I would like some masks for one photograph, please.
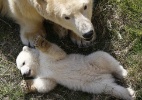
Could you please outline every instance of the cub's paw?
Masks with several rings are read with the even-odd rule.
[[[123,69],[122,75],[124,78],[127,77],[128,72],[126,71],[128,70]]]
[[[33,81],[31,80],[22,80],[20,85],[23,92],[26,93],[35,92],[36,90],[36,89],[33,85]]]
[[[23,92],[25,93],[29,93],[30,92],[29,87],[26,81],[27,80],[22,80],[20,85]]]
[[[39,34],[34,40],[34,46],[36,47],[40,47],[41,45],[44,41],[44,40]]]
[[[125,68],[121,65],[119,66],[121,70],[121,75],[123,78],[127,77],[127,75],[128,73],[126,69],[123,69]]]
[[[35,47],[42,51],[46,51],[50,46],[50,44],[47,40],[40,36],[38,36],[35,38],[34,45]]]
[[[114,72],[114,76],[115,76],[120,79],[126,78],[128,73],[126,69],[123,69],[125,68],[121,65],[118,66],[118,70],[116,70],[115,74]]]
[[[134,95],[136,95],[134,90],[129,87],[128,89],[127,87],[127,89],[129,93],[129,96],[132,98],[129,100],[135,100],[136,96]]]
[[[91,40],[86,40],[77,36],[77,35],[74,34],[76,33],[72,33],[70,36],[71,39],[73,43],[79,45],[77,46],[81,48],[82,47],[88,47],[92,45],[93,45],[93,41],[95,40],[94,36]]]

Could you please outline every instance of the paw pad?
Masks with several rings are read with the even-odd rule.
[[[34,42],[34,46],[37,47],[39,46],[39,43],[42,38],[39,34],[35,39]]]
[[[25,93],[29,93],[30,92],[28,86],[27,82],[25,81],[27,80],[22,80],[20,85],[22,89],[23,92]]]

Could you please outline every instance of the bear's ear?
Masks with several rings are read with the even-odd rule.
[[[23,51],[29,51],[29,47],[28,46],[24,46],[23,49]]]

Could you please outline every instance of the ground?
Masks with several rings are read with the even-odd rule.
[[[142,98],[142,69],[142,1],[140,0],[96,0],[94,3],[94,9],[92,21],[94,25],[97,35],[97,39],[91,47],[85,48],[79,48],[71,42],[69,38],[64,39],[60,39],[54,34],[51,35],[51,33],[55,33],[52,28],[52,24],[47,21],[45,22],[45,26],[48,31],[49,35],[48,33],[47,39],[59,45],[68,53],[75,53],[88,54],[95,51],[99,50],[103,50],[109,53],[122,63],[122,65],[129,71],[128,77],[124,80],[117,80],[118,83],[125,86],[130,85],[136,92],[136,100],[141,100]],[[15,60],[17,55],[21,50],[23,45],[20,40],[19,33],[19,26],[9,19],[10,18],[0,17],[0,99],[5,100],[46,100],[44,99],[51,100],[92,100],[93,97],[96,100],[113,100],[118,100],[114,98],[107,95],[94,95],[77,91],[73,91],[66,88],[62,86],[58,85],[54,90],[47,94],[24,94],[21,90],[20,86],[20,82],[22,78],[19,71],[16,68]]]

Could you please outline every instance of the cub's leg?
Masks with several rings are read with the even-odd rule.
[[[86,40],[76,35],[75,33],[71,32],[70,35],[70,37],[74,44],[75,43],[76,44],[80,47],[87,47],[91,45],[92,45],[92,44],[96,37],[94,33],[94,37],[93,35],[92,39],[87,40],[86,38]]]
[[[34,43],[36,48],[40,50],[43,55],[45,55],[50,56],[50,57],[55,59],[56,60],[60,60],[66,57],[66,52],[64,52],[61,48],[54,44],[49,42],[40,36],[36,36],[38,37],[36,38]]]
[[[34,46],[38,49],[44,53],[48,53],[48,52],[51,47],[53,45],[44,38],[40,36],[37,36],[34,41]]]
[[[103,93],[111,95],[116,97],[119,98],[127,100],[133,100],[135,96],[135,94],[134,90],[133,90],[130,88],[126,88],[119,85],[115,83],[115,79],[113,78],[111,74],[103,74],[101,75],[96,77],[96,79],[87,85],[84,86],[84,90],[85,88],[87,92],[90,92],[95,94],[99,94]]]
[[[111,83],[107,82],[109,83],[99,83],[95,86],[93,88],[93,85],[91,89],[94,89],[94,93],[97,94],[103,93],[111,95],[116,97],[119,98],[126,100],[134,100],[135,96],[135,94],[134,90],[133,90],[130,88],[125,88],[116,84],[117,83]],[[95,100],[95,99],[96,98],[92,99]]]
[[[86,57],[86,62],[87,60],[89,64],[96,66],[102,69],[107,71],[108,72],[113,74],[117,77],[119,78],[123,78],[127,76],[127,71],[122,67],[124,66],[121,66],[119,61],[118,61],[113,57],[109,54],[105,52],[101,51],[97,51],[97,52],[91,54]]]
[[[110,94],[118,98],[122,98],[126,100],[134,100],[135,96],[135,93],[133,89],[129,88],[125,88],[121,86],[116,84],[117,83],[108,83],[104,84],[103,82],[102,86],[104,87],[104,91],[106,94]]]
[[[34,36],[40,35],[44,37],[45,37],[46,33],[44,28],[43,25],[42,21],[34,21],[22,19],[23,20],[18,21],[18,22],[20,25],[20,36],[23,43],[25,45],[33,47],[33,39],[36,37]]]
[[[53,89],[54,89],[55,85],[56,87],[56,82],[52,81],[54,80],[46,79],[42,79],[38,78],[36,79],[26,80],[22,80],[21,83],[21,87],[23,92],[25,93],[36,92],[43,93],[48,92]]]

